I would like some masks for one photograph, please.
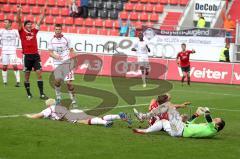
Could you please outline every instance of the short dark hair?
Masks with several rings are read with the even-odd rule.
[[[10,19],[4,19],[4,22],[6,20],[10,23],[12,23],[12,20]]]
[[[221,122],[217,124],[218,126],[217,130],[218,132],[222,130],[223,129],[225,125],[225,121],[222,119],[221,118]]]
[[[168,95],[164,94],[165,95],[161,95],[157,97],[157,101],[159,105],[160,105],[168,101]]]
[[[55,27],[61,27],[62,29],[62,24],[55,24]]]
[[[184,43],[180,44],[186,46],[186,44]]]
[[[29,20],[25,20],[24,22],[24,26],[25,26],[29,23],[33,23]]]

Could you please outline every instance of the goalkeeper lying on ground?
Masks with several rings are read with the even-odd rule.
[[[121,112],[118,114],[106,115],[101,118],[86,114],[86,113],[80,110],[77,111],[79,112],[73,112],[69,110],[65,107],[64,106],[56,105],[56,103],[55,99],[47,99],[45,103],[47,107],[47,108],[40,112],[41,113],[33,114],[26,114],[26,117],[34,119],[43,118],[48,118],[52,120],[69,121],[67,122],[84,124],[93,125],[103,125],[107,127],[111,127],[113,123],[113,120],[122,119],[120,120],[126,121],[129,125],[130,127],[131,123],[131,120],[125,113]]]
[[[162,129],[167,132],[170,136],[178,137],[182,137],[203,138],[209,138],[215,136],[218,132],[224,128],[225,124],[224,120],[220,118],[215,118],[213,119],[211,118],[209,109],[206,106],[205,108],[199,107],[194,115],[185,123],[183,122],[181,117],[179,113],[175,110],[174,114],[170,119],[169,117],[169,121],[164,119],[156,122],[153,125],[146,129],[133,129],[134,132],[142,134],[146,133],[159,131]],[[200,123],[198,124],[194,123],[197,117],[201,116],[199,115],[204,115],[206,120],[206,123]]]

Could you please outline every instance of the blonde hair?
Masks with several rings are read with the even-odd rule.
[[[45,101],[46,106],[50,106],[56,104],[56,100],[51,98],[49,98],[49,99]]]

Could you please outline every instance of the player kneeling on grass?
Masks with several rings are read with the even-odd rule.
[[[45,101],[47,108],[40,112],[41,113],[33,114],[26,114],[26,117],[35,119],[42,118],[48,118],[52,120],[68,121],[69,122],[74,123],[78,123],[92,125],[103,125],[107,127],[111,127],[113,123],[113,120],[122,119],[120,120],[126,121],[130,126],[131,124],[131,120],[125,113],[121,112],[118,114],[106,115],[102,117],[102,118],[89,115],[84,112],[80,110],[70,111],[66,107],[58,105],[56,105],[56,100],[54,99],[49,99]]]
[[[50,52],[50,56],[53,58],[54,68],[55,68],[54,72],[55,82],[54,81],[57,102],[60,103],[61,97],[61,82],[64,81],[67,83],[67,87],[68,89],[69,95],[72,101],[71,105],[74,107],[77,107],[77,105],[75,97],[74,88],[72,84],[72,82],[74,79],[74,73],[71,69],[70,64],[71,66],[71,62],[70,58],[73,53],[74,53],[73,48],[69,39],[65,37],[62,33],[62,25],[60,24],[55,24],[55,34],[51,40],[49,41],[48,48]]]
[[[152,99],[152,100],[149,107],[149,111],[148,113],[144,113],[138,112],[134,107],[134,113],[136,117],[137,117],[139,121],[149,120],[149,125],[153,125],[154,124],[156,120],[160,120],[164,119],[169,120],[169,116],[172,111],[180,108],[185,108],[188,104],[189,106],[190,102],[185,102],[181,104],[174,104],[170,102],[171,100],[171,95],[169,94],[165,94],[157,97],[157,99]]]
[[[193,114],[191,118],[185,123],[182,121],[182,117],[180,115],[176,110],[174,114],[170,119],[169,117],[169,121],[164,119],[156,122],[153,125],[146,129],[136,129],[132,130],[136,133],[140,133],[141,134],[160,131],[162,129],[167,132],[170,136],[176,137],[197,138],[209,138],[213,137],[220,131],[224,128],[225,124],[224,120],[220,118],[215,118],[213,119],[211,118],[209,109],[207,107],[203,108],[204,107],[199,107],[196,112],[197,113]],[[207,122],[205,123],[200,123],[198,124],[194,123],[197,117],[202,116],[200,115],[204,115]]]

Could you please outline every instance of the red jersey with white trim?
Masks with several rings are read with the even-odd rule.
[[[180,60],[180,66],[182,67],[186,67],[190,66],[190,62],[189,57],[190,59],[190,54],[193,53],[192,51],[188,50],[184,51],[183,53],[183,51],[178,53],[177,58],[181,59]]]
[[[39,28],[35,28],[31,30],[31,32],[28,31],[23,28],[22,27],[20,31],[19,29],[20,40],[21,39],[22,48],[23,52],[21,53],[26,54],[38,54],[38,48],[37,41],[37,37],[36,37],[39,30],[37,29]]]

